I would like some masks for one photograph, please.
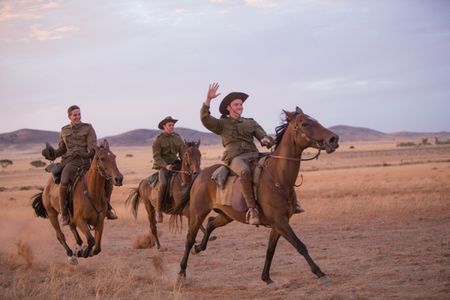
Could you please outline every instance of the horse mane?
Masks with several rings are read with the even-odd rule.
[[[197,143],[196,141],[186,141],[185,145],[186,143],[186,148],[191,147],[195,147]]]

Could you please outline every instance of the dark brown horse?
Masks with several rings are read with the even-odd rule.
[[[97,255],[101,250],[101,241],[107,209],[105,194],[105,180],[109,178],[114,180],[114,184],[118,186],[122,185],[123,176],[118,169],[116,162],[116,157],[110,150],[108,142],[104,140],[101,146],[93,145],[96,154],[92,160],[89,170],[77,181],[73,191],[73,213],[70,214],[70,228],[76,240],[77,246],[75,251],[77,256],[87,257],[91,255]],[[70,264],[77,264],[77,260],[73,252],[66,242],[65,237],[61,229],[57,218],[60,211],[59,198],[59,185],[55,184],[52,178],[49,179],[43,191],[32,197],[33,203],[33,207],[37,216],[49,219],[56,232],[58,241],[63,245],[69,258]],[[77,230],[78,227],[87,239],[87,247],[83,250],[82,244],[83,242]],[[95,238],[91,235],[90,226],[94,228],[95,232]]]
[[[181,159],[181,168],[177,171],[173,171],[173,175],[170,181],[170,194],[169,201],[162,203],[161,211],[167,214],[172,214],[173,208],[183,202],[183,198],[190,188],[192,181],[200,172],[201,157],[201,153],[199,149],[200,139],[196,142],[185,142],[185,149]],[[137,217],[138,208],[141,201],[144,202],[152,235],[156,244],[157,249],[161,249],[157,231],[155,211],[156,202],[158,197],[158,192],[156,188],[153,188],[149,180],[145,177],[139,184],[137,188],[132,189],[126,201],[126,205],[131,205],[131,211],[134,217]],[[187,208],[183,210],[187,214]]]
[[[310,256],[306,247],[296,235],[289,224],[289,220],[293,214],[295,197],[294,185],[299,173],[301,157],[304,149],[312,147],[331,153],[338,147],[338,136],[304,113],[297,107],[295,112],[284,112],[286,117],[286,123],[276,128],[277,134],[275,142],[275,150],[270,154],[261,167],[262,169],[257,188],[257,197],[261,215],[262,224],[271,227],[264,268],[262,274],[262,280],[268,284],[273,282],[270,277],[269,271],[277,243],[281,235],[294,246],[300,254],[304,256],[313,273],[324,282],[330,282],[329,277],[323,273]],[[212,231],[233,221],[245,222],[245,212],[237,212],[230,206],[221,205],[216,203],[217,184],[211,180],[211,174],[221,165],[213,165],[203,170],[193,183],[190,195],[190,200],[186,201],[185,205],[189,204],[189,226],[184,254],[180,264],[179,279],[185,278],[188,259],[191,249],[194,245],[199,227],[213,208],[219,214],[214,218],[210,218],[207,224],[206,231],[201,244],[195,246],[192,253],[197,253],[206,249],[208,238]],[[175,211],[180,211],[185,208],[181,204]]]

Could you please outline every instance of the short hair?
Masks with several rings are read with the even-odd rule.
[[[75,105],[73,105],[69,107],[67,111],[68,112],[68,116],[70,116],[70,115],[73,110],[80,109],[79,106]]]

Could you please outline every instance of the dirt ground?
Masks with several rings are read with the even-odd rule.
[[[265,258],[269,229],[255,227],[234,222],[216,231],[217,240],[210,242],[206,251],[189,259],[186,281],[181,285],[177,284],[177,273],[184,248],[186,229],[181,233],[170,233],[167,215],[158,228],[164,252],[154,248],[136,249],[135,245],[149,233],[144,206],[140,207],[138,219],[134,219],[124,204],[130,189],[151,172],[151,148],[112,148],[118,158],[118,165],[124,176],[124,186],[114,189],[112,202],[119,216],[118,220],[106,222],[101,253],[97,256],[79,260],[79,266],[71,266],[48,220],[35,217],[29,198],[42,187],[48,176],[42,169],[30,165],[30,161],[41,158],[38,149],[18,152],[0,151],[0,159],[11,159],[14,164],[0,169],[0,299],[257,299],[450,299],[450,146],[436,146],[399,148],[392,142],[342,144],[336,154],[322,154],[317,161],[303,162],[298,182],[303,182],[297,193],[306,212],[292,217],[291,224],[300,239],[306,244],[313,259],[332,280],[329,284],[321,285],[304,260],[286,240],[280,238],[271,269],[271,277],[276,283],[267,286],[260,278]],[[217,162],[221,152],[221,147],[202,147],[202,167]],[[64,228],[70,246],[75,244],[69,230]],[[312,156],[316,153],[309,149],[305,156]]]

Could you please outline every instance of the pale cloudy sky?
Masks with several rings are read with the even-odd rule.
[[[199,110],[210,82],[218,81],[223,96],[232,91],[244,91],[251,95],[245,105],[244,116],[255,118],[269,133],[279,124],[281,109],[294,110],[297,105],[326,126],[347,125],[366,127],[386,132],[405,131],[450,131],[450,0],[354,0],[208,0],[113,0],[109,1],[75,0],[62,1],[0,0],[0,133],[26,128],[57,131],[68,122],[65,109],[72,104],[81,105],[83,121],[93,124],[99,137],[118,134],[138,128],[156,129],[158,122],[168,114],[181,120],[176,125],[204,131],[199,119]],[[217,116],[220,97],[212,103],[212,112]]]

